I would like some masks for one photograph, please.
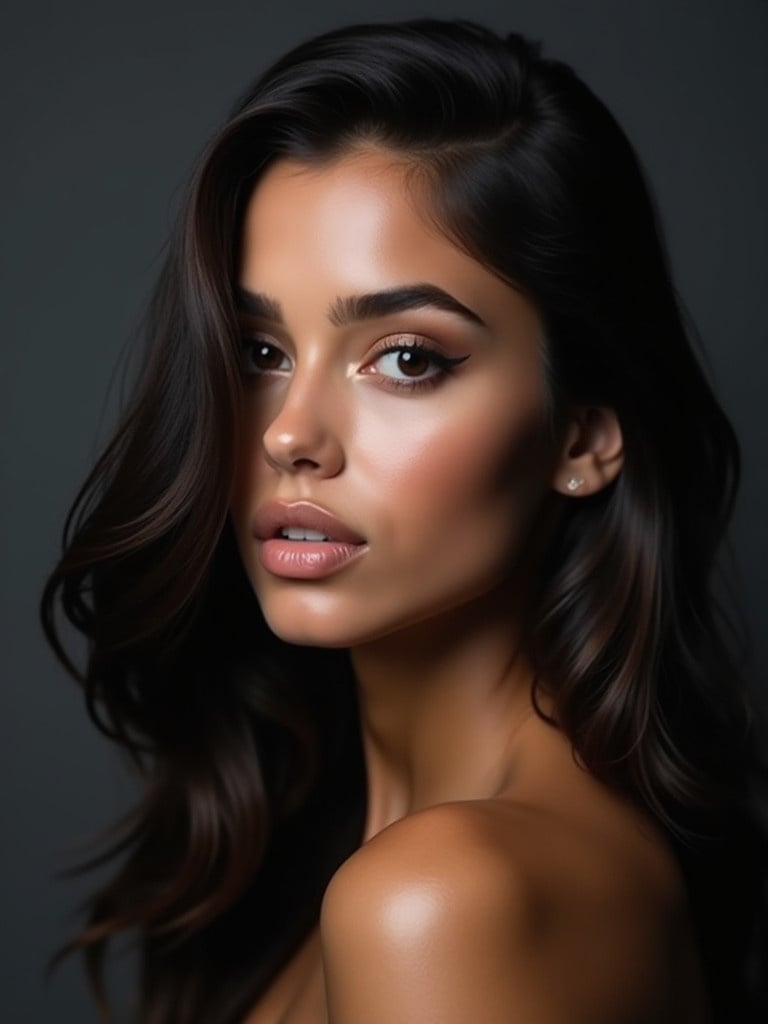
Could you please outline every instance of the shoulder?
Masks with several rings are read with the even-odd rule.
[[[481,815],[471,805],[447,804],[410,815],[383,830],[348,859],[332,878],[323,901],[321,921],[330,1021],[334,1024],[349,1024],[361,1020],[375,1024],[396,1020],[401,1024],[433,1020],[451,1024],[476,1019],[488,1024],[500,1024],[507,1019],[484,1004],[489,997],[499,1005],[510,1003],[508,968],[498,960],[516,949],[525,949],[525,934],[535,932],[535,912],[529,888],[513,858],[506,857],[490,835]]]
[[[672,859],[642,827],[609,832],[583,826],[551,811],[502,799],[448,802],[416,812],[388,826],[357,850],[337,871],[327,889],[323,908],[326,921],[343,926],[348,906],[358,908],[358,896],[364,899],[368,919],[378,903],[393,908],[417,892],[433,894],[433,900],[424,906],[424,927],[434,914],[463,916],[487,910],[491,916],[519,926],[536,923],[538,912],[574,912],[586,901],[593,917],[602,902],[611,907],[635,903],[667,909],[682,897],[682,886]]]
[[[572,1002],[582,997],[585,1020],[621,1019],[594,1012],[593,1004],[610,1002],[610,988],[616,988],[617,998],[631,998],[636,963],[658,939],[665,899],[645,877],[636,878],[631,863],[552,815],[501,801],[468,801],[431,807],[392,824],[356,851],[335,874],[325,894],[320,920],[332,1023],[341,1024],[362,1019],[367,1022],[440,1020],[444,1024],[475,1019],[497,1024],[516,1018],[557,1023],[582,1019]],[[628,915],[637,925],[627,928]]]
[[[523,900],[526,884],[520,872],[520,866],[499,841],[483,808],[479,803],[463,802],[439,805],[410,815],[385,828],[353,854],[335,874],[326,892],[323,907],[324,921],[339,927],[365,927],[376,909],[387,909],[385,924],[394,934],[402,929],[402,935],[429,927],[436,916],[473,914],[489,899],[497,909],[502,899],[510,905]],[[367,914],[349,922],[347,911],[357,905],[359,899],[364,899]],[[408,913],[392,914],[399,906],[404,912],[407,904]]]
[[[477,806],[458,804],[444,804],[410,815],[384,829],[352,855],[334,875],[324,897],[322,919],[324,929],[351,937],[365,935],[368,939],[403,948],[422,942],[438,930],[443,932],[446,927],[467,925],[471,921],[489,926],[495,921],[516,922],[528,916],[531,888],[520,867],[493,835]]]

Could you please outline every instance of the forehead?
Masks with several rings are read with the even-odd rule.
[[[415,246],[419,253],[440,254],[444,261],[461,255],[458,249],[442,236],[426,215],[426,195],[414,186],[408,165],[390,154],[379,152],[363,152],[342,156],[318,166],[283,157],[271,165],[257,185],[246,210],[244,229],[244,260],[272,263],[285,251],[300,249],[304,261],[332,259],[352,270],[360,259],[384,263],[389,259],[407,260]]]
[[[444,237],[429,219],[424,191],[416,188],[408,165],[387,153],[357,153],[317,166],[286,159],[275,162],[258,182],[245,213],[241,267],[243,284],[258,283],[263,291],[273,284],[296,284],[300,273],[302,286],[325,283],[344,290],[367,291],[413,280],[424,281],[440,275],[442,285],[459,286],[473,260]]]
[[[365,151],[341,156],[318,166],[283,157],[269,167],[255,188],[246,209],[243,227],[240,273],[240,284],[282,298],[288,306],[297,295],[305,307],[316,299],[323,309],[335,295],[374,291],[415,282],[431,282],[454,295],[471,308],[483,307],[485,323],[503,323],[512,309],[519,317],[522,298],[517,291],[447,238],[431,218],[424,176],[413,174],[413,164],[387,151]]]

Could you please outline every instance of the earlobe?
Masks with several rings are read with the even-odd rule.
[[[574,409],[564,435],[561,453],[556,466],[552,486],[557,492],[570,496],[583,496],[596,493],[612,482],[620,472],[623,462],[623,436],[616,412],[611,407],[597,406],[579,406]]]

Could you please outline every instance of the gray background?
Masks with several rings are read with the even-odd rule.
[[[431,15],[472,17],[502,30],[519,29],[544,40],[547,52],[572,63],[623,122],[649,172],[662,211],[678,287],[703,336],[716,388],[742,439],[746,470],[734,528],[742,595],[755,638],[754,675],[762,686],[768,654],[764,600],[768,482],[763,453],[766,374],[767,221],[764,193],[768,170],[765,124],[768,90],[768,4],[762,0],[628,0],[621,2],[527,0],[421,3],[199,2],[133,0],[130,4],[86,2],[16,4],[4,13],[0,45],[2,151],[0,178],[2,213],[2,551],[1,594],[3,839],[0,872],[3,888],[0,1017],[14,1023],[94,1021],[77,962],[69,962],[47,983],[43,983],[43,960],[66,935],[84,885],[53,880],[83,839],[125,807],[132,789],[120,760],[87,721],[77,689],[57,667],[39,632],[36,607],[43,580],[55,560],[64,513],[112,422],[116,405],[115,366],[134,334],[180,192],[193,161],[236,95],[265,63],[310,34],[348,22]]]

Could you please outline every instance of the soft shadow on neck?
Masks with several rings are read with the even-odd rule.
[[[405,814],[442,802],[495,796],[507,783],[514,770],[515,737],[535,712],[531,700],[532,668],[520,641],[518,600],[500,587],[479,599],[349,652],[358,686],[362,735],[368,780],[368,811],[365,840]]]

